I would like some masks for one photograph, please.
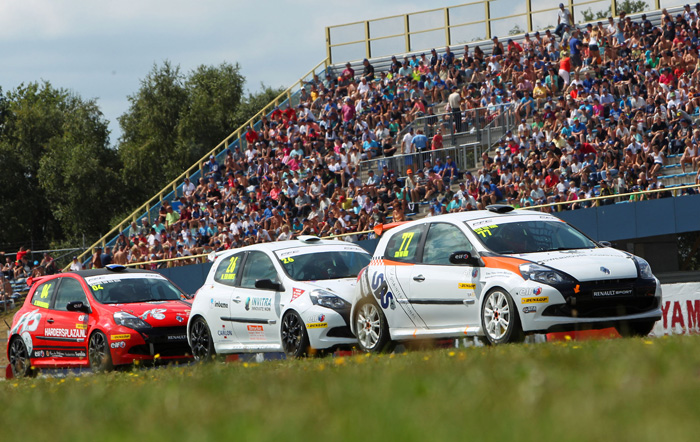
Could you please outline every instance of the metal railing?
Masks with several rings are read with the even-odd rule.
[[[327,58],[334,64],[342,57],[335,57],[334,50],[348,49],[359,55],[354,57],[346,57],[342,60],[368,59],[382,55],[414,52],[440,46],[447,46],[483,40],[489,40],[494,36],[506,37],[512,35],[555,27],[557,23],[558,0],[549,2],[532,0],[481,0],[449,7],[433,9],[325,27]],[[563,0],[571,15],[574,22],[583,21],[582,11],[593,8],[605,11],[609,8],[612,16],[617,16],[619,11],[617,0]],[[662,0],[646,0],[645,11],[661,9]],[[343,34],[352,34],[343,40]]]
[[[215,155],[220,164],[224,157],[226,149],[238,146],[243,150],[246,146],[244,135],[251,124],[257,131],[261,125],[261,118],[270,114],[275,107],[289,106],[293,107],[299,104],[299,94],[301,87],[306,85],[316,77],[322,77],[329,65],[329,59],[324,59],[286,90],[279,95],[245,123],[234,131],[210,151],[205,154],[195,163],[162,189],[145,203],[140,206],[77,257],[83,263],[94,251],[95,247],[112,246],[116,241],[118,234],[122,232],[129,232],[130,222],[140,222],[144,217],[150,221],[156,218],[163,201],[171,202],[183,194],[182,187],[182,182],[185,177],[189,177],[192,182],[196,183],[204,174],[203,165],[210,155]]]

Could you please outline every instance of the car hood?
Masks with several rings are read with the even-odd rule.
[[[185,326],[189,317],[191,307],[190,303],[183,301],[162,301],[158,302],[133,303],[125,304],[114,304],[104,305],[113,313],[124,311],[140,318],[153,327],[170,327]]]
[[[629,254],[618,250],[607,248],[583,249],[534,253],[519,256],[524,258],[549,267],[565,272],[580,281],[623,279],[636,278],[638,274],[636,264]]]
[[[351,304],[354,294],[354,290],[357,283],[356,277],[349,278],[328,280],[307,282],[311,291],[316,288],[330,291],[337,295]]]

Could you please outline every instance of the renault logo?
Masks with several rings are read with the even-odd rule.
[[[611,273],[610,270],[604,267],[600,267],[600,271],[604,273],[605,274],[609,275]]]

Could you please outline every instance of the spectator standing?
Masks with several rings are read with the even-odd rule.
[[[559,3],[559,7],[557,23],[557,26],[554,33],[558,35],[561,39],[562,38],[564,30],[572,26],[571,12],[567,9],[563,3]]]
[[[448,97],[448,103],[450,107],[454,128],[454,133],[462,132],[461,109],[462,98],[460,94],[454,85],[451,89],[451,93]]]

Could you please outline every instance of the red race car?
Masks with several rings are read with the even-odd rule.
[[[33,376],[38,368],[57,368],[88,367],[100,371],[110,370],[115,366],[142,361],[162,362],[184,360],[191,358],[186,335],[186,327],[191,307],[188,297],[168,279],[156,272],[128,269],[122,266],[113,265],[103,269],[64,273],[36,278],[29,283],[31,287],[23,306],[15,315],[8,338],[7,352],[10,363],[6,371],[7,377]]]

